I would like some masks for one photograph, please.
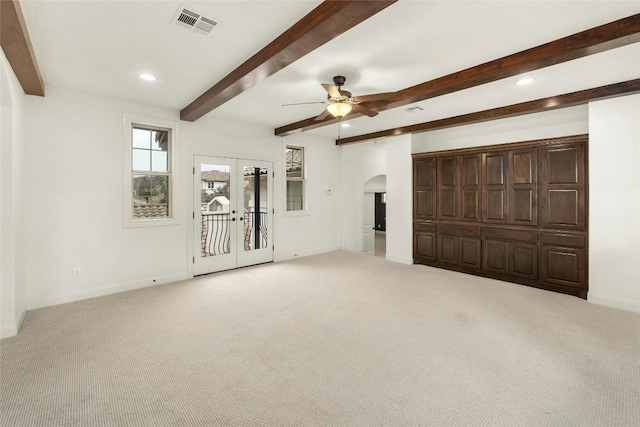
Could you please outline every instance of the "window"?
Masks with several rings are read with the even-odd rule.
[[[140,226],[170,224],[175,223],[174,208],[174,170],[175,161],[174,156],[177,125],[160,121],[145,120],[125,115],[125,173],[124,204],[125,210],[124,222],[125,226]]]
[[[170,181],[171,177],[169,165],[170,147],[170,131],[166,129],[145,128],[133,124],[132,134],[132,219],[137,220],[151,218],[171,218],[171,212],[169,200],[170,196]]]
[[[305,185],[304,178],[304,150],[302,147],[286,146],[285,155],[286,181],[286,211],[302,211],[306,208],[304,198],[304,189]]]

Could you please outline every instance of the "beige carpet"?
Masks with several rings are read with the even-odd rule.
[[[624,426],[640,426],[640,315],[590,304],[575,297],[421,266],[408,266],[347,252],[331,253],[211,275],[183,282],[30,311],[18,336],[0,341],[1,426]]]

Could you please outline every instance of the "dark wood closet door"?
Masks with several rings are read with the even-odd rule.
[[[414,167],[414,180],[415,188],[414,211],[414,219],[425,220],[436,220],[436,158],[423,159],[416,160]]]
[[[438,158],[437,168],[438,172],[438,200],[439,212],[438,219],[453,220],[458,219],[458,156],[446,157]]]
[[[436,233],[420,232],[416,232],[414,238],[414,255],[421,258],[432,261],[437,261],[436,252]]]
[[[481,239],[467,238],[461,237],[459,240],[459,247],[460,265],[468,268],[479,269],[482,267],[481,248]]]
[[[538,276],[538,246],[533,244],[519,243],[511,243],[510,248],[511,255],[510,258],[510,275],[533,280],[537,280]]]
[[[585,288],[587,271],[586,266],[586,256],[585,251],[581,249],[553,247],[542,246],[541,250],[542,264],[541,272],[543,276],[542,278],[545,282],[579,288]]]
[[[542,187],[541,204],[542,226],[546,228],[585,230],[586,226],[585,167],[585,149],[583,144],[565,144],[567,145],[547,146],[541,148],[541,183]]]
[[[484,252],[483,267],[486,271],[507,275],[509,274],[509,242],[503,241],[490,240],[484,239]]]
[[[588,290],[588,135],[577,135],[568,137],[445,151],[436,153],[414,153],[414,262],[482,276],[491,277],[586,298]]]
[[[483,154],[484,185],[483,186],[483,222],[490,223],[507,223],[507,208],[508,194],[507,189],[508,179],[507,175],[509,152],[506,151],[502,152],[495,152]]]
[[[461,211],[458,216],[462,221],[476,222],[480,221],[480,190],[481,158],[480,154],[469,155],[461,156],[461,172],[460,201]]]
[[[533,147],[521,150],[511,151],[509,155],[510,159],[509,164],[509,224],[532,226],[538,226],[538,190],[537,171],[538,167],[537,156],[537,148]]]
[[[452,264],[458,264],[458,236],[452,236],[439,234],[437,235],[438,243],[438,261],[443,263]]]

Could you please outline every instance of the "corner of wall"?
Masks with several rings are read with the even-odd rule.
[[[596,304],[624,310],[633,312],[640,313],[640,303],[635,302],[620,298],[613,297],[608,295],[604,295],[591,292],[588,293],[587,301]]]
[[[640,228],[640,125],[640,94],[636,94],[589,103],[589,288],[588,301],[599,304],[631,311],[640,312]]]
[[[26,315],[26,310],[23,310],[17,317],[16,322],[8,325],[3,325],[0,329],[0,339],[9,338],[17,335],[19,331],[23,321]]]
[[[0,234],[0,282],[1,320],[0,337],[5,338],[16,335],[26,314],[26,291],[24,287],[24,279],[25,265],[23,241],[24,237],[23,171],[23,138],[24,116],[23,107],[25,95],[3,51],[0,50],[0,157]]]

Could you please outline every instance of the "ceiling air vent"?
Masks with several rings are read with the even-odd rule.
[[[179,26],[204,35],[208,35],[218,23],[211,19],[202,16],[200,13],[196,12],[192,9],[188,9],[181,5],[173,18],[172,22]]]
[[[404,110],[407,112],[412,113],[423,111],[425,110],[419,106],[412,106],[414,107],[410,107]]]

